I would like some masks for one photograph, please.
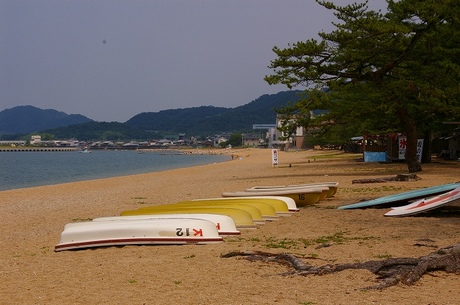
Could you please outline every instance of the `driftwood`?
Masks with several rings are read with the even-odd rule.
[[[417,258],[390,258],[383,260],[344,264],[329,264],[317,267],[305,264],[302,259],[291,254],[276,254],[258,251],[239,252],[239,251],[227,253],[221,256],[225,258],[239,256],[243,256],[247,259],[253,261],[274,262],[286,265],[295,270],[284,273],[281,275],[299,275],[303,276],[312,275],[322,275],[334,273],[349,269],[365,269],[375,274],[380,282],[376,285],[364,288],[367,289],[383,289],[401,283],[407,285],[411,285],[415,283],[425,274],[432,271],[444,271],[448,273],[453,273],[460,274],[460,242],[456,244],[440,249],[425,256]]]
[[[397,174],[396,176],[379,178],[374,178],[358,179],[352,180],[352,184],[361,183],[375,183],[393,181],[411,181],[418,180],[422,179],[415,174],[411,173],[412,174]]]

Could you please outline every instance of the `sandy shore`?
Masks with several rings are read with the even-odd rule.
[[[310,257],[307,262],[313,265],[364,261],[393,257],[419,257],[445,246],[459,242],[460,230],[460,209],[451,209],[448,213],[432,212],[416,217],[394,218],[384,217],[385,209],[337,210],[338,206],[395,193],[452,182],[460,180],[460,162],[438,161],[424,165],[418,181],[363,184],[352,184],[352,179],[386,177],[407,172],[405,163],[384,164],[368,164],[354,161],[355,156],[333,151],[280,152],[280,165],[276,168],[271,167],[271,150],[246,149],[233,152],[240,157],[221,163],[169,171],[0,192],[0,282],[0,304],[432,304],[458,304],[459,275],[436,272],[426,275],[413,286],[399,285],[382,290],[362,290],[361,288],[377,283],[374,274],[364,270],[350,270],[335,274],[320,276],[283,276],[279,274],[290,270],[286,266],[245,260],[240,258],[222,258],[221,255],[233,251],[247,251],[258,250],[276,253],[286,252]],[[226,237],[223,243],[210,245],[109,247],[90,250],[54,252],[54,247],[65,224],[74,221],[88,220],[100,216],[115,216],[124,211],[147,205],[157,205],[195,198],[218,197],[225,191],[237,191],[256,185],[295,184],[336,180],[341,185],[336,196],[302,210],[294,215],[263,225],[256,230],[243,232],[240,237]],[[330,240],[330,246],[318,248],[318,238]]]

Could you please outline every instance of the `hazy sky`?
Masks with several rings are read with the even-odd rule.
[[[161,110],[208,105],[226,107],[241,106],[263,95],[288,90],[282,86],[269,86],[262,78],[272,72],[267,67],[274,58],[273,46],[286,47],[290,43],[315,38],[320,30],[332,31],[333,14],[312,0],[0,0],[0,111],[20,105],[31,105],[44,109],[55,109],[69,114],[78,113],[98,121],[124,121],[141,112],[156,112]],[[355,2],[350,0],[330,0],[339,4]],[[384,3],[384,0],[370,0],[371,5],[376,2]]]

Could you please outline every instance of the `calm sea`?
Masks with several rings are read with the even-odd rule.
[[[229,156],[215,155],[183,154],[176,151],[156,151],[141,153],[134,151],[92,151],[91,153],[69,152],[0,152],[0,191],[5,190],[63,183],[68,182],[151,172],[215,163],[228,160]]]

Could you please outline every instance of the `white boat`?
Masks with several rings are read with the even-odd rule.
[[[328,189],[327,197],[331,197],[335,195],[338,189],[339,183],[337,182],[320,182],[316,183],[298,184],[293,185],[273,186],[255,186],[249,189],[257,190],[272,189],[281,189],[301,187],[328,187],[329,191]]]
[[[264,192],[270,192],[272,193],[278,191],[291,191],[289,190],[295,191],[303,189],[321,189],[321,192],[322,191],[320,196],[319,201],[326,199],[328,195],[329,191],[329,187],[324,185],[319,185],[317,186],[282,186],[274,187],[268,188],[270,187],[258,188],[251,188],[245,189],[245,192],[255,192],[259,193]]]
[[[386,216],[408,216],[417,214],[435,209],[443,206],[449,204],[460,202],[460,187],[459,187],[451,191],[440,195],[425,199],[421,199],[407,205],[392,208],[390,211],[384,214]]]
[[[79,222],[66,224],[60,238],[60,242],[55,247],[55,251],[82,249],[97,247],[134,245],[149,245],[153,244],[164,245],[199,244],[217,243],[224,241],[218,233],[217,229],[214,223],[210,221],[202,219],[189,219],[165,218],[165,219],[122,221],[101,221]]]
[[[160,215],[147,215],[125,216],[103,217],[94,218],[92,221],[96,222],[103,221],[128,221],[137,220],[160,219],[169,218],[200,219],[204,219],[210,221],[214,223],[218,231],[219,235],[223,236],[234,235],[240,235],[241,233],[236,227],[234,220],[229,216],[225,215],[213,214],[162,214]]]

